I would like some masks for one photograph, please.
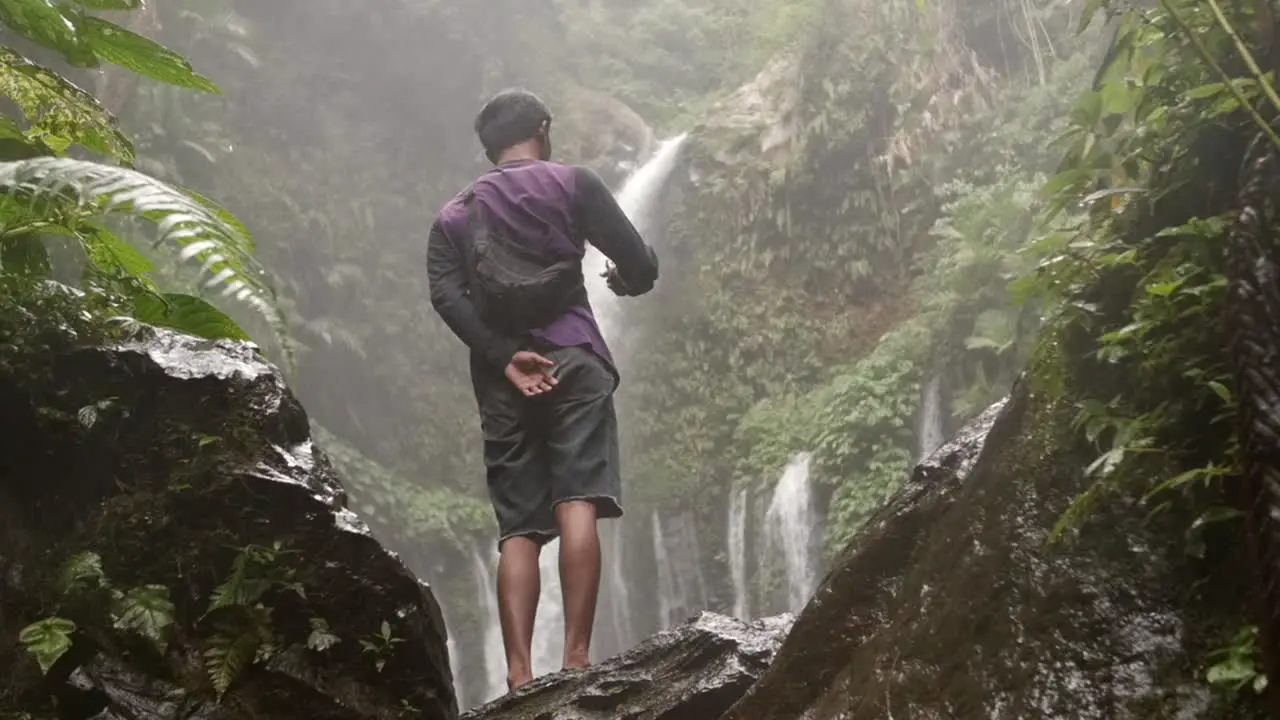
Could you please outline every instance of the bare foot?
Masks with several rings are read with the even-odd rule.
[[[531,682],[533,678],[529,673],[518,675],[509,675],[507,679],[508,688],[509,692],[513,692],[522,686]]]

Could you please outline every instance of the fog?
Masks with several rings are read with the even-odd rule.
[[[447,619],[461,707],[480,704],[506,689],[492,593],[495,529],[484,493],[479,430],[464,348],[430,310],[425,271],[426,233],[442,204],[487,167],[470,125],[485,97],[517,84],[541,94],[552,106],[555,160],[590,165],[604,176],[662,260],[663,276],[653,294],[621,304],[593,285],[591,298],[621,366],[620,417],[624,439],[624,519],[601,525],[606,554],[593,655],[606,658],[706,608],[755,618],[802,609],[835,553],[921,457],[1008,387],[1035,335],[1036,309],[1012,304],[1005,288],[1027,239],[1032,188],[1057,160],[1046,149],[1075,92],[1087,86],[1100,38],[1075,36],[1072,3],[874,3],[857,0],[544,0],[340,2],[336,0],[177,0],[149,5],[130,25],[182,53],[224,92],[210,97],[105,73],[81,74],[139,142],[140,169],[218,199],[252,230],[285,314],[297,364],[292,383],[348,478],[353,507],[436,593]],[[552,545],[543,556],[543,603],[535,643],[539,674],[556,670],[559,606]],[[286,356],[265,325],[238,307],[227,307],[280,363]]]

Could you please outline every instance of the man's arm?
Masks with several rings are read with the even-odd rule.
[[[498,369],[506,368],[520,347],[519,341],[495,333],[482,320],[468,292],[468,278],[464,258],[458,249],[446,235],[437,220],[431,228],[428,241],[427,268],[432,306],[458,338],[474,351],[479,353],[487,364]]]
[[[653,288],[658,276],[658,260],[651,247],[645,244],[637,231],[599,175],[588,168],[578,166],[575,189],[575,216],[587,239],[616,265],[617,274],[627,288],[627,294],[634,296],[644,294]]]

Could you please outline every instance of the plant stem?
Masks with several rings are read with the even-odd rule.
[[[1245,63],[1252,73],[1275,110],[1280,113],[1280,95],[1277,95],[1275,88],[1266,80],[1265,75],[1253,55],[1234,28],[1229,22],[1216,0],[1207,0],[1218,24],[1231,38]]]
[[[1271,126],[1243,96],[1235,85],[1232,79],[1216,61],[1195,32],[1171,6],[1168,0],[1159,0],[1161,6],[1170,16],[1188,38],[1204,62],[1211,67],[1220,78],[1224,85],[1237,101],[1248,110],[1256,124],[1266,134],[1276,147],[1280,149],[1280,138]]]

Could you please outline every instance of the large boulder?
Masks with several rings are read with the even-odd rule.
[[[1187,553],[1188,518],[1173,511],[1155,515],[1120,495],[1105,496],[1082,527],[1057,544],[1046,542],[1064,510],[1087,485],[1083,470],[1097,453],[1076,440],[1071,404],[1037,395],[1021,382],[1009,398],[986,411],[918,468],[907,486],[865,526],[801,613],[772,666],[723,720],[844,720],[986,718],[1116,719],[1241,717],[1221,707],[1203,678],[1208,653],[1227,643],[1247,613],[1248,573],[1239,537],[1217,538],[1203,561]]]
[[[794,619],[788,615],[747,622],[705,611],[687,623],[657,634],[630,651],[583,670],[563,672],[543,677],[513,693],[463,714],[464,720],[713,720],[731,706],[765,670]]]
[[[441,613],[430,591],[374,540],[358,517],[346,508],[345,492],[324,453],[312,444],[306,415],[278,372],[249,343],[204,340],[147,327],[132,339],[92,338],[74,308],[60,317],[57,298],[22,320],[0,325],[0,433],[6,441],[0,467],[0,717],[118,718],[283,719],[455,718],[457,714]]]

